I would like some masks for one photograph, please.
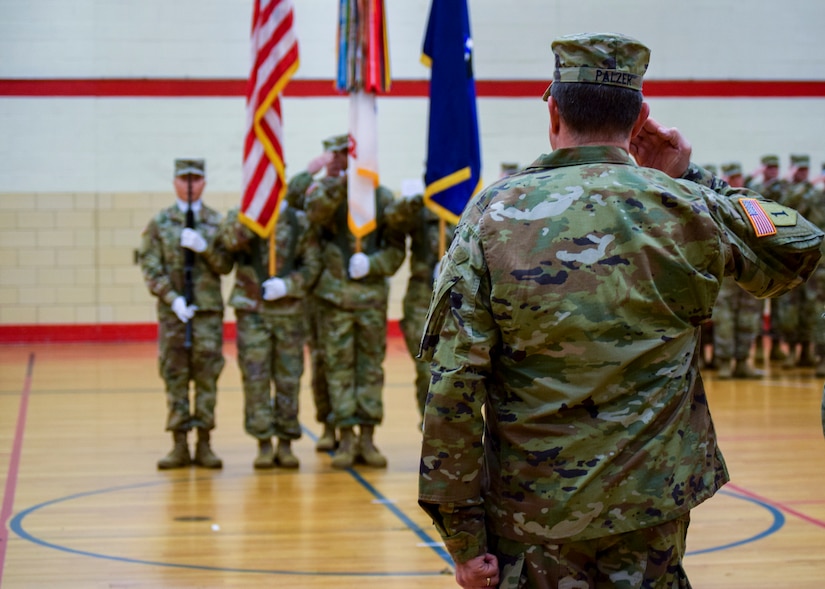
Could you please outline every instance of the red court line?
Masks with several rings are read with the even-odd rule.
[[[245,97],[247,80],[242,79],[140,78],[112,78],[90,79],[54,78],[50,79],[0,79],[0,96],[25,97]],[[644,84],[645,97],[696,98],[825,98],[825,80],[664,80],[648,79]],[[476,79],[476,93],[479,98],[539,98],[549,83],[545,80],[492,80]],[[284,90],[284,97],[324,98],[344,96],[335,87],[333,79],[293,79]],[[392,82],[391,91],[384,96],[428,98],[429,81],[425,79],[397,79]]]
[[[0,586],[2,586],[3,573],[9,534],[7,523],[12,513],[17,480],[28,406],[34,362],[34,353],[30,353],[27,369],[21,396],[15,433],[11,452],[2,505],[0,509]]]
[[[814,518],[796,510],[790,507],[785,503],[776,502],[751,492],[731,483],[727,483],[724,487],[738,493],[774,507],[778,509],[801,519],[818,527],[825,528],[825,521]]]

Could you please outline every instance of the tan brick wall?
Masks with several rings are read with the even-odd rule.
[[[0,325],[50,325],[124,323],[150,323],[155,321],[155,302],[146,289],[134,258],[142,230],[154,214],[174,201],[172,190],[168,193],[132,194],[18,194],[0,193]],[[390,318],[397,319],[401,316],[401,299],[408,275],[406,264],[393,279],[391,289]],[[222,212],[237,204],[239,197],[234,193],[210,193],[207,188],[203,201]],[[232,281],[231,273],[224,281],[224,295],[228,296]],[[225,320],[234,321],[234,314],[228,309]]]

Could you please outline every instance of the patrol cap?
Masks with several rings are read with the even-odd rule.
[[[736,162],[728,162],[721,165],[722,174],[728,177],[739,175],[742,175],[742,168],[740,163]]]
[[[175,177],[190,175],[205,176],[205,159],[176,159],[174,168],[175,170]]]
[[[760,161],[761,161],[762,165],[767,166],[776,166],[778,167],[780,163],[778,155],[769,154],[771,155],[766,155],[762,157]]]
[[[643,76],[648,67],[650,56],[650,49],[637,40],[622,34],[608,33],[584,33],[561,37],[552,42],[551,47],[555,57],[555,66],[553,82],[574,83],[585,83],[621,87],[641,91]],[[550,93],[549,85],[542,98],[546,101]]]
[[[335,152],[340,151],[344,151],[348,149],[348,135],[338,135],[332,136],[328,138],[323,141],[323,147],[325,151],[330,151]]]
[[[810,159],[808,155],[800,154],[791,154],[790,159],[791,165],[800,168],[809,168],[810,163]]]
[[[501,174],[511,175],[515,173],[519,170],[519,164],[512,162],[503,162],[501,165]]]
[[[714,164],[706,164],[701,166],[702,168],[711,173],[715,175],[718,173],[718,167]]]

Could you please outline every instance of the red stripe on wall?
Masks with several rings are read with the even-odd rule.
[[[247,80],[233,79],[0,79],[0,96],[17,97],[245,97]],[[644,92],[647,97],[700,98],[724,98],[733,97],[756,98],[825,98],[825,81],[807,80],[658,80],[652,79],[644,82]],[[481,97],[532,98],[541,96],[547,85],[547,81],[533,80],[476,80],[477,95]],[[335,89],[333,79],[293,79],[285,89],[284,96],[312,98],[338,97],[344,95]],[[429,82],[425,80],[394,80],[388,97],[428,97]]]
[[[157,337],[157,325],[153,323],[149,324],[90,324],[44,325],[0,325],[0,344],[46,343],[105,342],[128,342],[155,341]],[[390,320],[387,324],[387,337],[401,337],[402,333],[397,320]],[[224,339],[233,341],[236,337],[236,323],[224,323]]]

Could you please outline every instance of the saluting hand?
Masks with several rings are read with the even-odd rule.
[[[688,140],[684,137],[678,129],[665,127],[649,117],[639,133],[631,139],[630,152],[641,166],[654,168],[664,172],[674,178],[681,177],[689,166],[692,147]]]

